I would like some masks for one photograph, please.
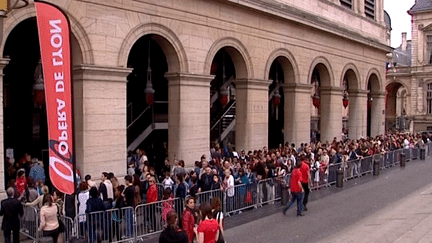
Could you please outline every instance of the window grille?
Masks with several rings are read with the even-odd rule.
[[[340,0],[340,2],[341,6],[351,9],[352,9],[352,0]]]
[[[431,83],[427,85],[427,114],[432,114],[432,83]]]
[[[368,17],[374,19],[375,19],[375,0],[365,0],[365,13],[366,17]]]

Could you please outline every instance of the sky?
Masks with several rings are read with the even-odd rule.
[[[401,42],[401,32],[407,32],[407,39],[410,40],[411,38],[411,16],[407,12],[414,4],[416,0],[384,0],[384,8],[390,16],[391,20],[392,29],[391,36],[391,46],[396,47],[400,46]]]

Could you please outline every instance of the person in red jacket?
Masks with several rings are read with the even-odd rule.
[[[311,180],[310,171],[310,167],[308,163],[308,161],[305,155],[302,155],[301,158],[302,163],[300,169],[300,170],[302,174],[302,178],[301,183],[304,190],[303,203],[303,211],[307,211],[307,207],[306,206],[308,202],[309,193],[310,191],[309,187],[309,183]]]
[[[22,195],[26,187],[27,183],[25,175],[25,173],[24,169],[22,169],[18,171],[16,180],[15,184],[16,188],[18,191],[20,196]]]
[[[156,185],[156,181],[154,177],[150,177],[149,183],[149,187],[147,191],[147,194],[146,203],[150,203],[158,201],[158,190]]]
[[[147,197],[146,204],[151,204],[147,207],[149,207],[149,212],[156,212],[158,204],[153,202],[158,202],[158,190],[156,185],[156,181],[155,177],[151,176],[149,180],[149,187],[147,191]],[[149,228],[149,232],[151,233],[157,230],[156,227],[156,215],[152,214],[150,214],[146,217],[148,217],[148,223],[147,227]]]
[[[192,243],[194,239],[194,231],[195,223],[196,221],[194,216],[195,206],[195,202],[196,202],[194,197],[188,197],[185,202],[185,209],[182,216],[182,227],[185,231],[188,237],[188,243]]]
[[[291,175],[290,188],[292,196],[292,199],[282,211],[285,216],[286,212],[292,205],[297,199],[297,216],[304,216],[302,213],[302,206],[303,196],[304,190],[301,183],[302,178],[302,174],[300,170],[301,165],[302,167],[302,163],[299,159],[299,161],[297,161],[296,166]]]

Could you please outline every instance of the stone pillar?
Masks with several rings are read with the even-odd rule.
[[[166,74],[165,76],[168,80],[168,150],[169,158],[172,164],[174,159],[185,160],[185,167],[191,168],[194,166],[194,162],[200,159],[201,155],[205,154],[208,157],[210,149],[210,83],[214,76],[208,75],[186,74]]]
[[[354,0],[357,2],[356,9],[357,13],[362,16],[365,16],[364,9],[365,7],[364,0]]]
[[[127,113],[126,94],[127,75],[131,72],[131,69],[89,65],[81,65],[73,67],[73,91],[74,111],[75,133],[75,145],[77,169],[80,170],[82,177],[89,173],[95,179],[99,178],[102,172],[114,172],[119,179],[123,177],[126,173],[127,140],[126,117]]]
[[[282,84],[283,89],[285,102],[284,105],[284,112],[285,116],[284,121],[284,142],[294,143],[298,145],[302,143],[310,143],[311,117],[311,90],[313,86],[309,84]]]
[[[249,150],[262,149],[262,147],[268,145],[268,92],[271,81],[269,80],[256,80],[249,79],[247,80],[235,80],[236,88],[236,120],[235,147],[238,152],[243,149],[247,151]]]
[[[358,90],[353,91],[349,91],[349,107],[348,130],[348,137],[351,139],[357,139],[361,137],[366,137],[367,125],[367,97],[368,91]]]
[[[386,93],[384,92],[371,92],[372,101],[371,114],[371,137],[384,134],[385,132],[385,103]]]
[[[0,61],[0,105],[1,103],[0,110],[0,118],[2,122],[0,122],[0,176],[0,201],[6,198],[7,198],[6,191],[5,178],[4,157],[5,159],[4,142],[4,123],[3,102],[3,94],[4,96],[3,87],[3,70],[9,63],[10,59],[6,58],[1,58]]]
[[[339,87],[321,87],[320,90],[321,102],[320,109],[320,127],[321,141],[324,142],[328,141],[332,143],[334,136],[339,140],[341,139],[342,127],[342,93],[343,89]]]

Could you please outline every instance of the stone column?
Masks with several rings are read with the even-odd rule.
[[[366,137],[367,125],[367,97],[368,91],[360,90],[355,90],[353,91],[349,91],[349,107],[348,130],[348,137],[351,139],[357,139],[361,137]]]
[[[386,93],[384,92],[371,92],[372,101],[371,114],[371,137],[384,134],[385,132],[385,103]]]
[[[324,142],[328,141],[332,143],[334,136],[339,140],[341,139],[342,127],[342,93],[343,89],[339,87],[321,87],[320,90],[321,102],[320,109],[320,127],[321,141]]]
[[[2,122],[0,122],[0,176],[0,201],[6,198],[7,198],[6,191],[5,178],[4,157],[5,159],[4,142],[4,122],[3,101],[3,94],[4,96],[3,87],[3,70],[9,63],[10,59],[6,58],[0,58],[0,105],[1,103],[0,110],[0,118]]]
[[[364,8],[365,8],[364,0],[355,0],[357,1],[356,10],[359,15],[364,16],[365,16]]]
[[[313,86],[309,84],[300,84],[291,83],[287,84],[282,84],[283,89],[285,102],[284,105],[284,112],[285,116],[284,121],[284,142],[294,143],[298,145],[302,143],[310,143],[311,117],[311,90]]]
[[[182,74],[166,74],[165,76],[168,80],[168,150],[169,158],[172,164],[174,159],[185,160],[185,167],[191,168],[194,166],[194,162],[200,159],[201,155],[205,154],[208,157],[210,149],[210,83],[214,76],[210,75]]]
[[[271,81],[269,80],[241,79],[243,80],[235,80],[236,88],[236,120],[235,147],[237,151],[246,150],[262,149],[262,147],[268,145],[268,92]]]
[[[101,172],[113,172],[118,178],[122,178],[126,173],[127,140],[126,117],[127,113],[126,104],[127,100],[126,92],[127,76],[131,71],[131,69],[112,67],[88,65],[80,65],[73,68],[73,89],[74,111],[75,133],[75,145],[77,169],[80,170],[82,176],[89,174],[96,179],[100,177]]]

